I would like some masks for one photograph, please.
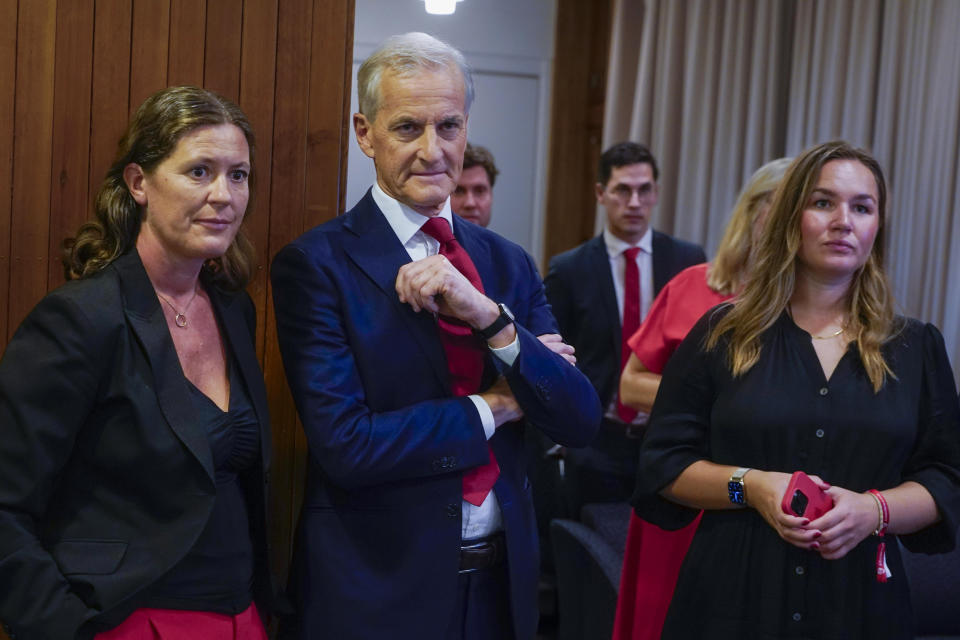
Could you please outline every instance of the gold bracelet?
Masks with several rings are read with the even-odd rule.
[[[873,532],[873,536],[878,536],[880,532],[883,527],[883,506],[881,503],[879,498],[873,493],[868,493],[874,500],[877,506],[879,515],[878,518],[878,522],[877,526]]]

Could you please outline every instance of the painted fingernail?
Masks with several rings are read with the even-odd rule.
[[[810,549],[817,550],[821,547],[820,546],[818,542],[814,542],[810,544]]]
[[[814,538],[818,538],[823,534],[819,531],[816,531],[813,536]]]
[[[802,523],[804,527],[810,523],[810,520],[808,519],[804,519]]]

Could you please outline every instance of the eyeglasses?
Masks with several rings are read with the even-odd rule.
[[[640,203],[649,203],[656,197],[656,187],[654,183],[646,183],[634,188],[626,184],[620,183],[609,189],[608,193],[619,200],[625,203],[629,202],[635,193]]]

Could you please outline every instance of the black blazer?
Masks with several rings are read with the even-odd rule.
[[[617,388],[621,366],[621,323],[607,250],[602,233],[585,243],[551,259],[548,274],[544,281],[547,296],[565,341],[575,346],[578,366],[593,384],[604,408],[608,406]],[[702,247],[654,230],[652,240],[654,296],[678,273],[689,266],[707,261]]]
[[[117,625],[133,610],[128,598],[155,581],[187,553],[206,525],[215,497],[214,470],[206,435],[192,420],[187,384],[156,295],[136,251],[130,251],[95,276],[68,284],[48,294],[26,318],[13,337],[0,364],[0,619],[12,637],[57,640],[90,637],[102,625]],[[226,348],[232,352],[261,424],[262,467],[246,479],[256,558],[255,598],[262,611],[270,609],[272,588],[266,561],[266,504],[270,440],[265,388],[254,350],[255,307],[247,294],[229,295],[206,285],[220,321]]]

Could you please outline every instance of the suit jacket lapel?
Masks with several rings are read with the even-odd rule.
[[[654,296],[656,296],[670,278],[671,276],[672,251],[673,247],[666,236],[653,230],[652,245],[653,280],[654,284]]]
[[[589,241],[591,245],[588,254],[588,272],[596,277],[596,287],[585,286],[584,290],[596,292],[594,301],[603,317],[610,319],[611,333],[614,339],[611,353],[620,354],[622,339],[620,316],[608,252],[602,234]]]
[[[251,399],[260,426],[261,454],[265,473],[269,468],[269,462],[271,458],[271,440],[268,427],[269,414],[262,373],[259,367],[254,348],[254,342],[238,301],[239,295],[227,295],[220,292],[214,285],[205,283],[207,291],[224,329],[228,345],[234,356],[241,376]]]
[[[342,236],[344,250],[357,267],[364,271],[390,300],[403,323],[427,358],[443,388],[450,394],[449,374],[443,349],[438,336],[436,319],[428,311],[414,312],[410,306],[400,302],[395,289],[396,274],[401,266],[412,260],[368,191],[364,198],[348,214],[344,226],[347,232]]]
[[[213,482],[214,476],[212,456],[206,434],[195,424],[191,409],[192,403],[183,372],[157,297],[136,251],[132,250],[114,262],[119,278],[128,322],[144,350],[154,376],[155,388],[161,409],[170,427],[187,448],[199,461]]]

